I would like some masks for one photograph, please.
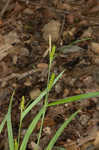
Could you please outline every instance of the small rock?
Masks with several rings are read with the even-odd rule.
[[[61,85],[59,84],[61,83],[57,83],[55,86],[55,89],[56,93],[60,93],[62,89]]]
[[[99,65],[99,57],[96,57],[94,61],[95,63],[95,64]]]
[[[37,66],[37,68],[42,69],[48,69],[48,64],[44,63],[39,63]]]
[[[51,128],[49,127],[45,127],[43,130],[45,134],[50,135],[51,135]]]
[[[32,83],[29,79],[25,81],[24,84],[26,86],[31,86],[32,84]]]
[[[91,27],[90,27],[86,30],[85,30],[81,37],[82,38],[91,37],[92,36],[92,32],[93,32]]]
[[[61,4],[58,3],[57,7],[60,9],[70,11],[72,8],[69,4],[65,3],[59,3]]]
[[[18,84],[17,83],[13,83],[12,86],[14,88],[18,88]]]
[[[4,36],[5,43],[7,43],[11,44],[20,42],[20,40],[16,32],[14,31],[12,31],[10,32]]]
[[[33,14],[33,10],[29,8],[25,8],[27,9],[24,9],[23,13],[28,15],[32,15]]]
[[[91,45],[91,47],[92,51],[98,54],[99,54],[99,43],[92,42]]]
[[[65,88],[64,91],[64,95],[63,96],[64,98],[68,96],[69,92],[69,89]]]
[[[87,123],[90,118],[90,117],[84,114],[80,116],[80,120],[79,118],[81,124],[85,126],[87,126]]]
[[[39,88],[31,90],[29,94],[31,99],[35,99],[39,96],[41,92]]]
[[[61,25],[59,21],[51,20],[47,25],[46,23],[42,30],[43,34],[43,38],[46,39],[44,40],[48,42],[49,36],[50,34],[51,36],[51,38],[52,42],[56,42],[57,41],[59,37],[60,25]]]

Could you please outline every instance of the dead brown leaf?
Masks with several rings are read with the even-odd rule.
[[[89,12],[91,13],[95,13],[99,12],[99,3],[98,5],[92,8]]]
[[[92,41],[91,46],[92,51],[96,53],[97,54],[99,54],[99,43],[93,42]]]
[[[96,148],[96,150],[99,150],[99,131],[98,131],[95,139],[94,144]]]
[[[37,66],[37,68],[42,70],[43,69],[47,69],[48,68],[48,64],[44,63],[39,63]]]
[[[80,150],[80,149],[77,145],[75,141],[73,141],[69,140],[65,145],[64,143],[64,147],[68,150]]]
[[[57,7],[60,9],[70,11],[72,8],[69,4],[63,3],[58,3]]]
[[[52,127],[55,125],[55,121],[50,117],[45,117],[44,122],[44,127],[49,127],[47,126]],[[41,121],[40,121],[37,126],[37,129],[40,129],[41,123]]]

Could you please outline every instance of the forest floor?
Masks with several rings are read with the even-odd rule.
[[[8,5],[4,13],[3,12],[6,1],[0,4],[1,13],[0,26],[0,122],[2,121],[8,109],[9,102],[14,89],[16,89],[13,102],[12,113],[12,120],[14,137],[16,137],[18,132],[20,112],[20,102],[23,95],[25,98],[25,105],[32,99],[33,100],[46,88],[47,82],[49,58],[48,53],[48,35],[51,34],[52,40],[52,45],[56,45],[56,54],[52,67],[52,71],[57,75],[64,70],[65,70],[64,74],[51,91],[48,98],[49,102],[54,101],[58,99],[80,94],[99,91],[99,0],[51,0],[18,0],[12,1]],[[53,150],[59,149],[55,147],[62,147],[68,150],[99,150],[99,98],[97,97],[75,102],[48,108],[44,121],[43,131],[40,142],[40,149],[42,150],[46,147],[50,140],[66,118],[67,118],[81,107],[81,111],[77,117],[71,122],[58,139]],[[43,99],[26,117],[23,123],[21,135],[22,139],[29,124],[33,118],[39,111],[43,104]],[[33,143],[37,143],[37,137],[40,127],[40,122],[39,122],[28,143],[27,150],[33,150]],[[7,132],[6,127],[0,136],[0,150],[8,150]],[[65,47],[70,44],[72,46]]]

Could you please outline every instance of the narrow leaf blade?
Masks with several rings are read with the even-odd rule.
[[[6,115],[0,125],[0,135],[3,129],[7,119],[7,115]]]
[[[11,118],[11,114],[8,113],[7,120],[7,124],[8,136],[9,146],[10,150],[14,150],[14,143],[13,134],[12,127]]]
[[[66,128],[68,124],[72,121],[72,119],[76,117],[76,115],[81,111],[79,110],[77,111],[69,117],[69,119],[64,122],[58,130],[50,142],[45,150],[52,150],[53,147],[57,140],[63,131],[65,127]]]
[[[26,148],[29,138],[36,126],[38,122],[41,117],[42,113],[43,115],[44,108],[42,108],[33,120],[29,126],[23,140],[21,145],[20,150],[26,150]]]
[[[31,103],[22,113],[22,121],[24,118],[28,113],[36,104],[40,102],[41,99],[45,96],[48,91],[47,87],[40,95],[40,96],[36,98],[36,100]],[[63,74],[64,72],[65,71],[62,72],[57,76],[53,82],[52,87],[53,87]],[[51,89],[50,88],[50,90],[51,90]]]
[[[72,102],[80,100],[82,100],[94,97],[99,96],[99,92],[91,92],[93,93],[82,94],[74,96],[69,97],[62,99],[56,101],[48,104],[48,106],[53,106],[58,104],[62,104]]]

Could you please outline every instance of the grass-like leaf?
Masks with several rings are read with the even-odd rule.
[[[53,147],[57,140],[63,131],[65,127],[66,128],[69,123],[73,120],[74,117],[75,119],[76,115],[81,111],[79,110],[77,111],[69,117],[69,119],[65,121],[57,131],[53,138],[52,138],[50,142],[45,150],[52,150]]]
[[[2,131],[7,119],[7,115],[6,114],[1,124],[0,125],[0,135]]]
[[[47,94],[48,90],[49,89],[45,89],[40,95],[40,96],[36,98],[37,99],[33,101],[22,113],[22,121],[24,118],[35,105],[39,102],[40,102],[41,99]],[[53,82],[52,88],[60,78],[64,72],[65,71],[62,72],[57,76]],[[51,90],[51,89],[50,88],[50,90]]]
[[[49,55],[50,59],[50,64],[52,64],[52,60],[53,61],[56,48],[55,44],[52,48],[52,49]]]
[[[36,126],[38,122],[41,117],[42,113],[43,115],[44,108],[42,108],[33,120],[29,126],[23,140],[21,145],[20,150],[26,150],[26,148],[29,138]]]
[[[65,150],[67,149],[62,147],[56,146],[53,148],[56,150]]]
[[[13,98],[15,91],[14,91],[11,97],[9,106],[7,116],[7,124],[8,136],[9,146],[10,150],[14,150],[14,144],[13,133],[12,129],[11,116],[11,110]]]
[[[7,113],[4,118],[0,125],[0,135],[2,131],[5,124],[7,120],[7,117],[8,113]],[[15,89],[11,97],[9,106],[9,108],[12,103],[13,97],[15,93]]]
[[[48,106],[54,106],[54,105],[67,103],[76,101],[90,98],[99,96],[99,92],[94,92],[90,93],[82,94],[78,95],[69,97],[62,99],[60,99],[54,102],[48,104]]]
[[[51,88],[52,88],[55,77],[55,73],[52,73],[51,77],[48,84],[48,90],[49,92]]]
[[[14,150],[14,144],[13,133],[12,128],[11,117],[11,113],[9,111],[7,118],[7,124],[8,136],[9,146],[10,150]]]

